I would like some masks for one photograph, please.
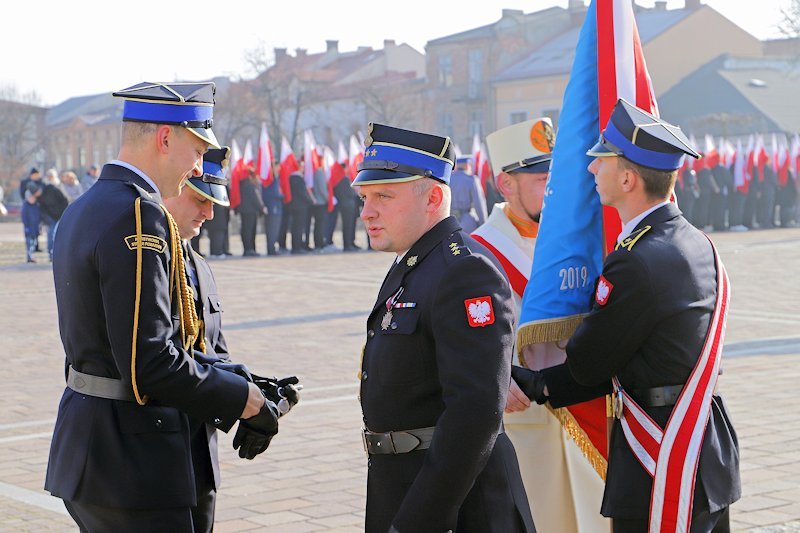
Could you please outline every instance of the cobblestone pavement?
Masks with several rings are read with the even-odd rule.
[[[221,435],[220,449],[223,484],[219,498],[216,531],[363,531],[366,464],[359,437],[360,420],[356,377],[364,329],[364,320],[392,257],[383,253],[363,253],[244,259],[236,257],[212,263],[223,299],[225,332],[234,357],[259,373],[300,375],[305,387],[302,403],[284,421],[268,452],[252,461],[240,460],[231,448],[231,435]],[[800,280],[800,228],[731,234],[711,234],[728,268],[733,286],[732,310],[728,327],[722,387],[736,425],[742,449],[743,498],[731,508],[735,531],[774,532],[800,531],[800,395],[796,392],[800,376]],[[24,264],[21,226],[17,223],[0,223],[0,345],[5,362],[0,371],[0,531],[76,531],[59,500],[42,491],[50,437],[58,402],[63,389],[63,353],[59,338],[51,269],[44,254],[38,254],[39,264]],[[263,251],[263,235],[259,235],[259,245]]]

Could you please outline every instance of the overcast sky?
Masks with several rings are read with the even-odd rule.
[[[73,96],[109,92],[143,81],[157,81],[207,79],[217,75],[250,78],[244,52],[262,46],[271,51],[273,47],[304,48],[313,53],[325,50],[325,39],[339,40],[339,51],[350,51],[361,45],[381,48],[384,38],[404,42],[423,52],[426,41],[497,21],[503,8],[520,9],[527,13],[553,6],[567,7],[567,0],[485,0],[478,2],[447,0],[379,0],[372,2],[348,0],[244,0],[175,2],[170,0],[126,2],[91,0],[64,1],[16,0],[5,6],[3,27],[0,34],[0,87],[14,85],[20,92],[37,91],[45,105],[53,105]],[[787,8],[791,0],[703,0],[759,39],[777,38],[781,8]],[[668,0],[668,9],[683,7],[684,0]],[[654,0],[637,0],[641,5],[652,6]]]

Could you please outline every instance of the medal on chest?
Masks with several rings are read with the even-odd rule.
[[[381,326],[382,330],[388,330],[392,322],[393,316],[392,310],[400,297],[404,290],[404,287],[401,286],[396,293],[393,294],[385,303],[387,310],[383,317],[381,322]]]

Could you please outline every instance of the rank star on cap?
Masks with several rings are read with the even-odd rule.
[[[467,314],[468,324],[472,327],[483,327],[494,323],[495,319],[492,304],[491,296],[486,296],[465,300],[464,302]]]

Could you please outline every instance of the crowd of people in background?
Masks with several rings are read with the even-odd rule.
[[[199,236],[191,241],[195,250],[214,259],[230,257],[230,234],[238,229],[244,257],[256,257],[262,255],[256,249],[257,234],[264,234],[266,255],[350,252],[363,250],[356,243],[356,230],[361,204],[358,194],[350,185],[362,158],[360,137],[352,136],[348,154],[340,143],[338,157],[327,147],[318,147],[307,133],[304,154],[297,160],[284,138],[280,160],[271,157],[271,147],[268,141],[255,158],[249,145],[243,156],[235,145],[230,170],[231,207],[214,205],[214,217],[202,227],[209,240],[209,249],[201,249]],[[800,222],[800,139],[796,135],[791,143],[784,137],[772,134],[767,142],[762,134],[735,141],[705,137],[703,159],[685,165],[679,172],[675,192],[678,205],[691,223],[704,231],[742,231],[780,227],[796,227]],[[75,172],[50,169],[43,175],[34,167],[19,186],[27,262],[36,263],[34,252],[46,251],[51,261],[53,242],[63,210],[97,181],[98,168],[92,165],[79,180]],[[495,189],[485,149],[476,137],[473,143],[473,155],[459,156],[453,188],[453,209],[462,225],[480,225],[503,196]],[[339,226],[342,237],[341,246],[334,245],[334,232]],[[46,250],[41,248],[40,238],[46,236]]]

